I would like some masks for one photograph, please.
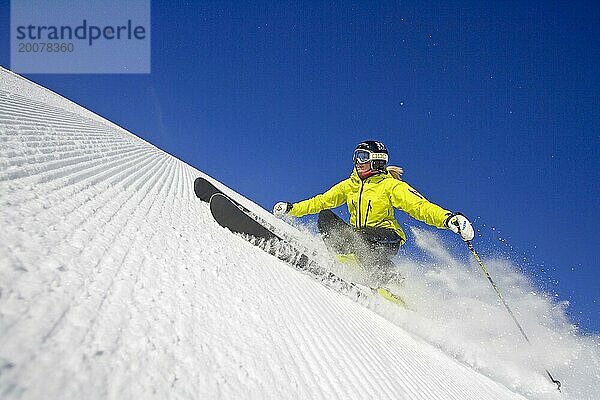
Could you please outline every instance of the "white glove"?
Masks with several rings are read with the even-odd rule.
[[[471,241],[474,237],[474,230],[469,220],[463,215],[459,213],[454,213],[447,219],[446,224],[447,227],[454,232],[460,235],[464,241]]]
[[[273,210],[273,214],[277,217],[280,218],[282,217],[289,212],[292,208],[292,204],[287,202],[279,202],[274,206]]]

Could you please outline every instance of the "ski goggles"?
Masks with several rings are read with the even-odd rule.
[[[382,160],[386,162],[388,161],[388,155],[384,153],[375,153],[368,150],[361,149],[357,149],[354,153],[353,158],[353,163],[364,163],[376,160]]]

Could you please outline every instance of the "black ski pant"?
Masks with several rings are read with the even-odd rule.
[[[324,210],[319,213],[318,220],[318,228],[327,247],[332,251],[342,254],[354,253],[360,263],[377,283],[381,284],[386,283],[396,275],[394,265],[391,260],[397,253],[402,243],[399,235],[393,229],[367,227],[358,229],[352,227],[344,221],[331,210]]]

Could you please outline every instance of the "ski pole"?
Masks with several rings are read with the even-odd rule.
[[[506,301],[489,273],[486,268],[481,259],[475,250],[471,242],[463,239],[484,273],[490,283],[506,309],[527,343],[531,344],[531,342]],[[552,383],[556,384],[559,392],[561,391],[561,382],[553,378],[551,374],[548,370],[544,368],[544,369]],[[454,224],[458,229],[460,235],[461,233],[461,229],[458,223]]]

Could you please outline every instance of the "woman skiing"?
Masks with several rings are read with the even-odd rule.
[[[361,265],[368,268],[376,281],[383,285],[395,276],[391,260],[407,237],[394,216],[394,208],[401,209],[414,218],[442,229],[447,228],[461,235],[463,240],[471,240],[474,236],[473,227],[466,217],[459,213],[454,213],[426,200],[422,195],[405,182],[400,180],[402,169],[388,165],[388,152],[383,143],[376,141],[364,141],[356,147],[353,158],[354,168],[350,177],[338,183],[324,193],[309,199],[292,204],[287,202],[278,202],[274,207],[273,213],[278,217],[288,214],[295,217],[319,213],[318,228],[328,248],[340,254],[353,254]],[[330,210],[346,203],[350,214],[350,225]]]

